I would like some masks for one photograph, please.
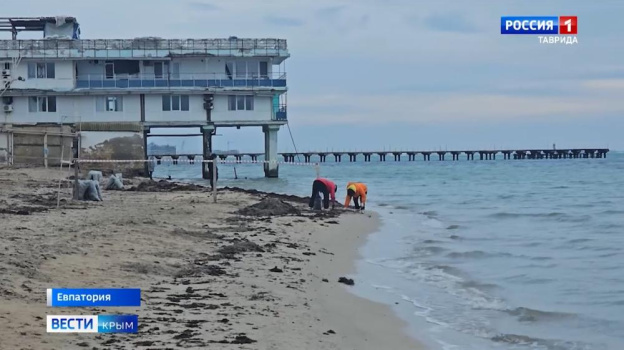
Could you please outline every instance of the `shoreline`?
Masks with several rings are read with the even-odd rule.
[[[73,202],[65,185],[60,209],[56,209],[56,189],[60,178],[68,174],[39,168],[17,169],[0,168],[0,209],[21,208],[22,214],[3,210],[0,241],[7,248],[0,261],[3,277],[0,281],[0,323],[8,323],[0,332],[6,346],[30,349],[125,347],[153,348],[292,349],[423,349],[406,331],[407,326],[388,306],[354,295],[337,278],[353,274],[361,246],[380,223],[375,213],[318,213],[307,210],[304,198],[245,190],[220,189],[216,205],[205,189],[184,185],[172,185],[135,191],[104,191],[104,202]],[[45,307],[45,287],[141,287],[143,303],[142,308],[106,308],[53,309]],[[45,334],[45,314],[104,314],[108,313],[139,314],[139,333],[134,335]],[[264,207],[262,197],[278,201]],[[276,206],[288,215],[272,214]],[[248,211],[244,216],[238,211],[243,208]]]

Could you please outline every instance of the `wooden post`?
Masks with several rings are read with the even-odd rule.
[[[212,174],[213,186],[213,202],[216,203],[217,203],[217,166],[219,157],[217,155],[213,160],[213,170]]]

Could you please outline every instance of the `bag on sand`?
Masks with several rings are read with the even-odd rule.
[[[78,199],[81,200],[102,201],[102,198],[99,183],[94,180],[78,180]]]
[[[322,210],[322,202],[320,196],[317,196],[315,200],[313,209],[316,210]]]
[[[121,179],[114,175],[112,175],[109,179],[107,185],[105,186],[105,190],[123,190],[123,184],[121,180]]]
[[[97,171],[91,170],[93,171],[89,171],[88,174],[87,179],[90,180],[94,180],[98,182],[98,183],[102,181],[103,175],[101,171]]]

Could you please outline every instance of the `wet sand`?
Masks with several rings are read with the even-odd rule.
[[[387,306],[356,297],[348,291],[350,286],[337,282],[341,276],[351,278],[358,248],[380,222],[374,213],[361,214],[339,211],[320,214],[308,210],[304,199],[292,196],[268,195],[260,192],[229,189],[219,191],[217,204],[213,203],[212,193],[200,187],[172,185],[166,182],[140,185],[140,179],[129,180],[137,187],[137,191],[103,191],[104,202],[71,202],[70,180],[63,183],[61,207],[56,209],[56,195],[59,178],[69,175],[55,170],[0,168],[0,349],[358,349],[422,349],[421,345],[404,334],[405,325]],[[45,289],[53,287],[133,287],[142,289],[142,306],[138,308],[46,308]],[[139,314],[139,333],[130,335],[112,334],[46,334],[45,314],[115,314]]]

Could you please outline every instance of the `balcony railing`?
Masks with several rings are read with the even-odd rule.
[[[237,75],[219,74],[215,73],[213,74],[173,74],[157,75],[153,74],[121,75],[107,76],[99,74],[85,75],[78,75],[76,81],[76,89],[106,89],[157,88],[194,88],[220,87],[225,88],[230,87],[234,88],[239,87],[265,87],[286,88],[286,73],[277,73],[266,75],[249,74],[243,75]]]
[[[275,110],[275,115],[274,119],[277,120],[287,120],[287,111],[286,106],[287,105],[283,104],[282,105],[281,104],[276,112]]]
[[[256,55],[288,57],[286,39],[246,39],[242,38],[218,39],[185,39],[137,38],[135,39],[105,39],[83,40],[50,39],[38,40],[0,40],[0,57],[15,57],[16,51],[20,57],[62,57],[91,58],[140,57],[167,57],[171,54],[200,54],[224,56],[237,56]]]

